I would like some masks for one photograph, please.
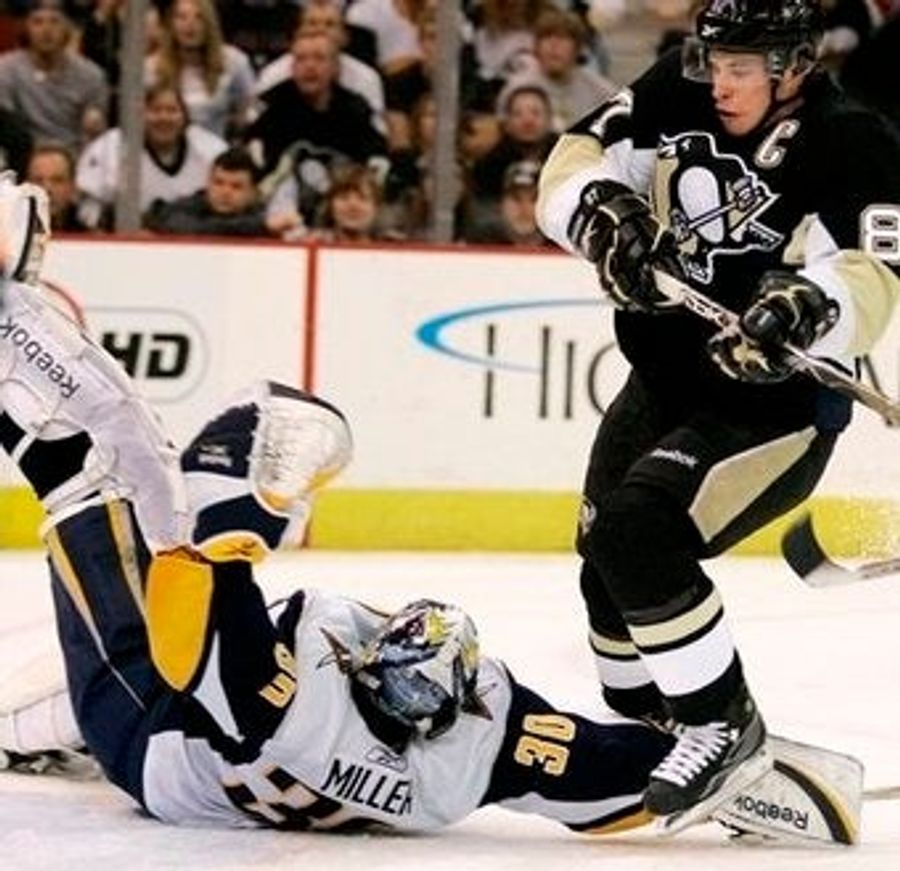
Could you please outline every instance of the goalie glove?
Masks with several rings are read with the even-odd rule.
[[[430,600],[419,600],[408,605],[388,619],[372,640],[364,647],[351,673],[352,694],[358,709],[375,735],[400,753],[416,735],[432,740],[447,731],[455,722],[461,710],[477,710],[476,686],[479,658],[477,631],[471,618],[460,608]]]
[[[279,547],[299,544],[311,511],[312,493],[340,471],[349,462],[352,452],[352,437],[344,416],[335,406],[315,396],[277,382],[261,381],[235,396],[223,412],[207,424],[182,453],[181,460],[193,522],[192,543],[211,561],[242,559],[257,563]]]
[[[804,350],[826,334],[837,323],[840,307],[814,283],[800,275],[784,271],[769,271],[763,275],[753,300],[741,317],[739,325],[723,329],[709,340],[708,350],[713,360],[727,376],[737,379],[757,383],[778,382],[791,375],[792,367],[783,350],[787,343]]]
[[[568,227],[568,237],[577,251],[595,265],[602,288],[620,308],[629,311],[653,312],[678,305],[657,290],[652,273],[654,267],[681,278],[682,274],[675,239],[654,214],[646,200],[623,185],[613,181],[594,181],[585,187]]]

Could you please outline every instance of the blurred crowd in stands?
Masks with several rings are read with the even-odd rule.
[[[145,233],[365,241],[429,239],[436,112],[434,86],[439,0],[161,0],[149,4],[146,27],[140,208]],[[655,53],[676,47],[690,21],[692,0],[493,0],[462,0],[459,24],[461,46],[456,167],[455,239],[460,242],[534,246],[546,244],[535,226],[534,207],[539,168],[559,133],[615,90],[616,29],[639,13],[643,27],[656,28]],[[125,0],[10,0],[0,3],[0,165],[48,189],[55,232],[78,233],[111,231],[123,141],[116,117]],[[828,16],[825,60],[852,93],[900,123],[900,82],[892,56],[900,56],[900,0],[823,0]]]

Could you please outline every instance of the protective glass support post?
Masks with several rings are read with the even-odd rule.
[[[120,49],[120,76],[118,102],[119,126],[122,132],[122,151],[120,156],[119,179],[115,204],[115,231],[122,233],[137,232],[140,228],[141,216],[140,212],[141,162],[144,133],[144,61],[146,46],[146,19],[150,0],[129,0],[125,5],[122,42]]]
[[[434,242],[449,242],[453,240],[455,207],[458,194],[457,149],[459,107],[459,60],[461,12],[460,0],[442,0],[437,5],[437,60],[434,86],[437,118],[435,139],[432,154],[433,190],[430,213],[430,236]]]

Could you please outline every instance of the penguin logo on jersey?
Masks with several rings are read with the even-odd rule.
[[[759,217],[776,201],[777,196],[738,156],[720,154],[711,135],[703,132],[689,132],[673,137],[662,137],[657,156],[657,173],[654,188],[654,203],[657,214],[667,219],[679,247],[682,262],[689,278],[707,285],[713,280],[715,258],[743,253],[752,250],[772,251],[783,242],[785,236],[760,222]]]

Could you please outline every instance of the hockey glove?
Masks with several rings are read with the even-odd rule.
[[[653,312],[676,305],[656,289],[652,274],[653,267],[681,278],[682,272],[678,259],[676,243],[671,233],[664,228],[645,200],[623,185],[613,181],[596,181],[583,188],[579,204],[569,223],[568,236],[578,252],[596,266],[601,286],[619,308],[629,311]]]
[[[839,304],[827,297],[817,285],[800,275],[783,271],[771,271],[764,274],[753,300],[741,317],[739,325],[724,329],[712,337],[708,344],[709,353],[722,371],[734,379],[760,383],[782,381],[791,374],[792,368],[783,350],[786,343],[804,350],[828,332],[836,322],[839,314]]]

